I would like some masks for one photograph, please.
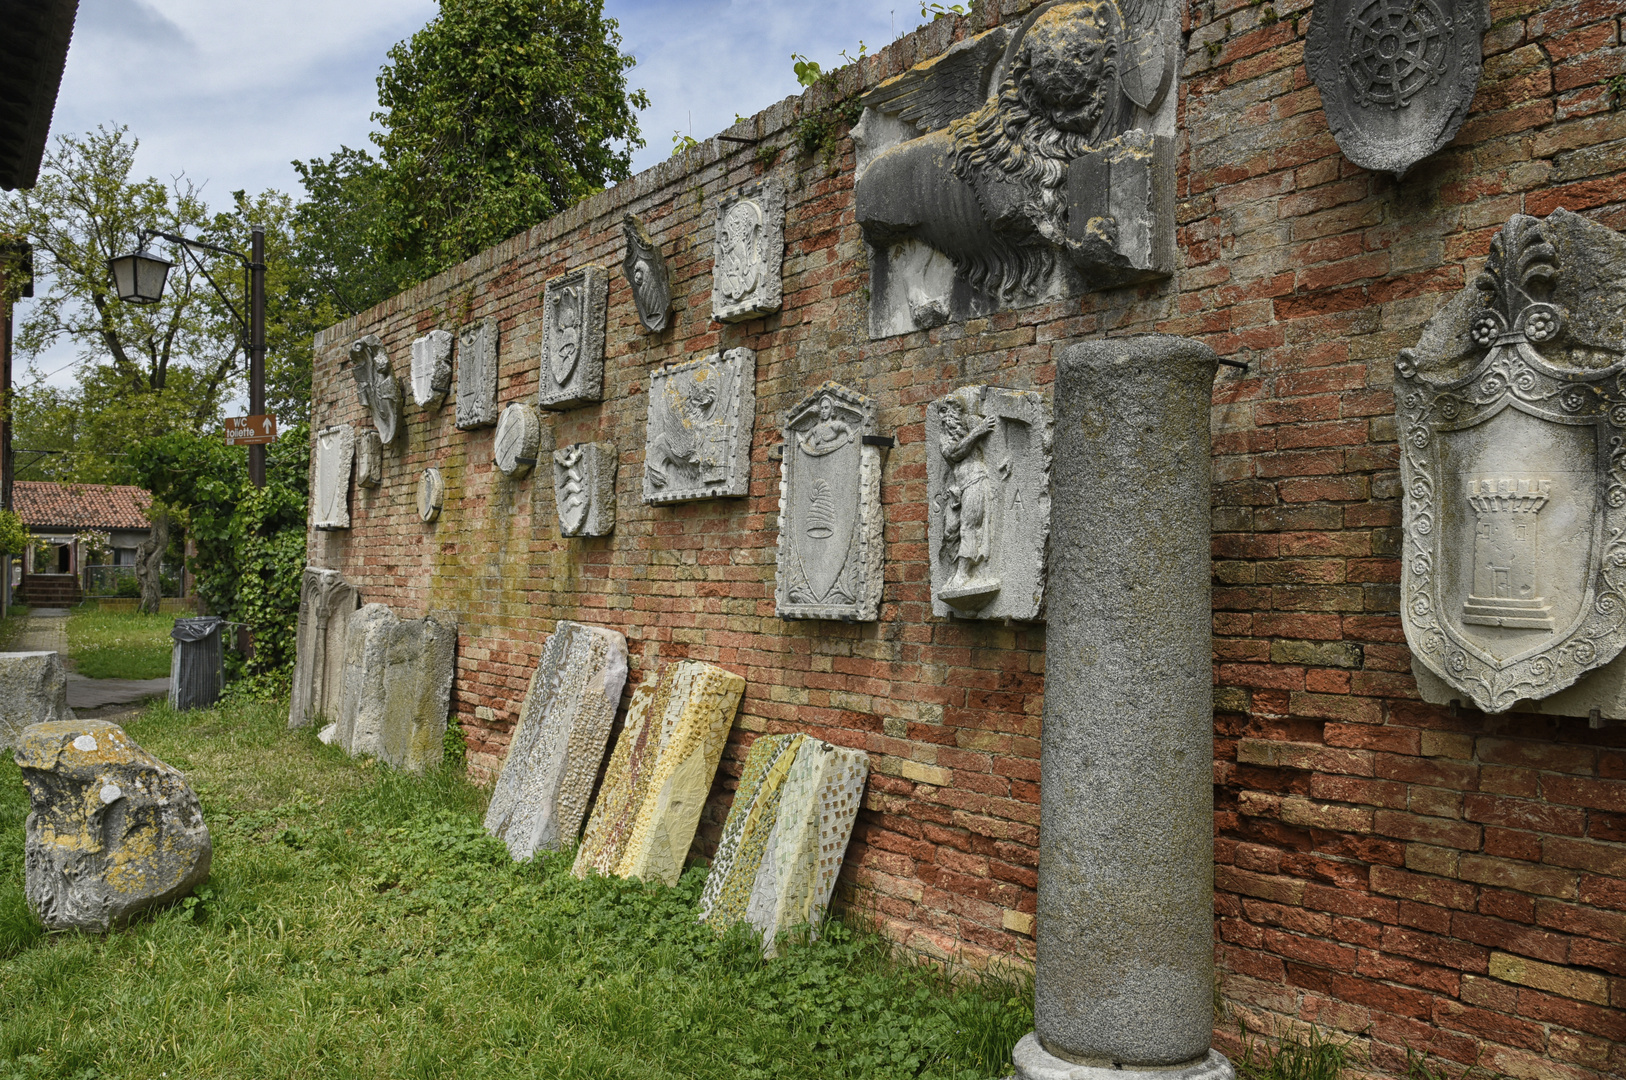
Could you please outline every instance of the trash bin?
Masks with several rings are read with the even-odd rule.
[[[174,642],[169,700],[171,707],[181,710],[210,707],[217,701],[223,688],[223,660],[222,629],[226,621],[216,615],[177,619],[171,635]]]

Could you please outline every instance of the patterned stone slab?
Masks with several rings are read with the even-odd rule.
[[[343,689],[343,676],[349,616],[359,605],[359,593],[339,571],[306,566],[303,577],[296,641],[296,654],[288,728],[300,728],[319,718],[330,720],[336,716]]]
[[[553,452],[556,505],[561,536],[607,537],[614,530],[616,518],[616,493],[615,488],[618,457],[615,445],[609,442],[574,443]]]
[[[488,317],[462,327],[458,333],[457,368],[456,427],[465,430],[491,426],[498,421],[498,325],[496,319]]]
[[[452,373],[452,354],[454,338],[450,331],[435,329],[425,336],[414,340],[411,345],[411,382],[413,398],[416,405],[427,410],[439,409],[451,387]]]
[[[625,849],[625,845],[658,758],[664,735],[663,726],[658,717],[650,722],[659,679],[652,673],[634,690],[622,730],[617,739],[601,786],[573,864],[573,874],[583,879],[591,872],[607,875],[615,873]]]
[[[708,921],[721,929],[743,918],[769,836],[776,820],[783,784],[804,736],[797,734],[759,736],[750,748],[700,903],[701,921]]]
[[[804,924],[816,932],[831,897],[842,864],[869,771],[865,752],[837,747],[812,739],[803,740],[785,781],[776,819],[747,905],[746,918],[762,933],[764,956],[774,956],[778,934]]]
[[[516,402],[509,405],[504,409],[494,437],[493,451],[495,464],[500,471],[512,479],[523,479],[535,466],[542,433],[541,421],[536,409],[528,404]]]
[[[562,410],[602,400],[603,393],[608,271],[593,264],[549,280],[544,289],[543,341],[538,401],[541,408]]]
[[[646,432],[644,495],[646,503],[656,504],[749,494],[749,459],[755,416],[755,354],[751,349],[740,348],[659,369],[651,373]]]
[[[378,432],[374,429],[363,429],[356,437],[355,462],[355,479],[358,486],[372,489],[381,485],[383,465],[383,442]]]
[[[561,620],[547,641],[533,678],[485,819],[486,831],[504,840],[515,859],[530,859],[538,850],[562,850],[574,843],[579,834],[628,672],[626,638],[614,630]]]
[[[348,529],[350,525],[349,490],[355,447],[355,431],[350,424],[338,424],[319,430],[315,437],[315,450],[312,466],[312,526],[318,530]]]
[[[778,178],[769,177],[721,200],[716,210],[712,299],[713,317],[722,322],[740,322],[779,310],[782,303],[782,267],[784,254],[785,190]]]
[[[1042,393],[970,385],[929,404],[926,427],[929,553],[934,614],[943,617],[1038,620],[1043,617],[1050,515],[1051,419]]]
[[[664,742],[617,871],[620,876],[675,885],[680,876],[745,686],[744,678],[716,666],[685,660],[668,667],[654,702],[671,734]]]
[[[402,620],[383,604],[365,605],[348,616],[343,689],[337,721],[322,733],[324,740],[339,745],[352,756],[371,755],[403,770],[420,772],[441,762],[455,667],[457,628],[455,616],[438,612],[422,619]]]
[[[826,382],[787,413],[782,457],[777,550],[776,613],[780,618],[808,618],[871,621],[877,619],[882,592],[884,518],[880,500],[881,450],[864,439],[877,433],[873,400],[835,382]]]

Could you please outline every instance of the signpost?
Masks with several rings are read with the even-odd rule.
[[[225,441],[227,446],[246,445],[262,445],[274,442],[277,436],[275,417],[270,415],[250,415],[252,416],[227,418],[224,427]]]

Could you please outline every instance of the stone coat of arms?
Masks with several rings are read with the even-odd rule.
[[[1427,324],[1416,349],[1403,350],[1395,366],[1404,507],[1401,616],[1413,658],[1488,713],[1506,711],[1520,701],[1548,697],[1613,659],[1626,643],[1626,237],[1562,209],[1544,220],[1516,214],[1494,238],[1484,272]]]

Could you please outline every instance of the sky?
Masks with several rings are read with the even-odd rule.
[[[301,192],[291,161],[325,156],[343,145],[369,148],[377,75],[391,47],[425,25],[439,9],[435,0],[82,0],[52,123],[52,137],[123,123],[140,142],[136,173],[166,179],[183,174],[202,186],[206,202],[224,209],[233,190]],[[790,54],[802,54],[831,69],[865,44],[872,52],[922,23],[920,0],[606,0],[606,14],[619,22],[623,51],[637,58],[628,87],[647,91],[651,106],[638,116],[646,145],[633,156],[635,173],[671,155],[674,130],[703,139],[789,95],[799,93]],[[71,384],[73,348],[60,346],[39,357],[36,368],[55,384]],[[26,318],[30,301],[24,300],[16,316]]]

